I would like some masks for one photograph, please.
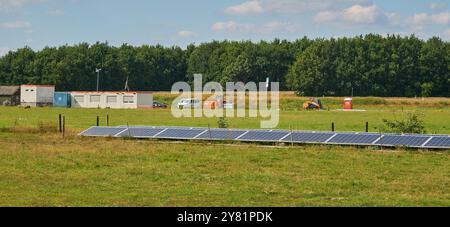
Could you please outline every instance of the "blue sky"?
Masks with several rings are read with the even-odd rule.
[[[408,35],[413,34],[424,39],[434,36],[438,36],[445,40],[450,40],[450,0],[330,0],[127,0],[0,0],[0,55],[26,45],[38,51],[46,46],[54,46],[84,42],[108,41],[111,45],[120,45],[126,43],[134,45],[149,44],[176,45],[184,47],[188,44],[227,39],[232,40],[271,40],[278,38],[291,40],[305,36],[313,38],[320,37],[340,37],[371,33]]]

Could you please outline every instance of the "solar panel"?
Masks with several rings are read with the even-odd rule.
[[[427,143],[426,143],[424,147],[435,147],[450,148],[450,137],[434,137]]]
[[[283,141],[289,142],[304,143],[324,143],[334,135],[334,133],[318,133],[300,132],[293,132],[292,134],[283,139]]]
[[[247,131],[231,130],[212,129],[204,132],[204,133],[197,137],[199,139],[203,139],[222,140],[234,140],[236,139],[245,133]]]
[[[278,142],[311,143],[317,143],[351,145],[402,146],[420,148],[450,148],[450,136],[428,135],[401,135],[387,134],[355,133],[308,132],[302,132],[296,131],[292,132],[279,130],[239,130],[217,129],[177,127],[134,127],[121,126],[117,127],[92,127],[79,134],[83,136],[112,137],[158,138],[159,139],[171,139],[190,140],[194,139],[211,140],[233,140],[255,142]]]
[[[80,135],[85,136],[90,136],[107,137],[114,136],[119,133],[126,129],[127,128],[117,127],[92,127],[87,130],[81,133]]]
[[[372,134],[350,134],[346,133],[344,134],[338,134],[329,141],[328,140],[329,143],[348,144],[371,144],[375,142],[376,140],[380,138],[380,135]]]
[[[278,141],[282,139],[286,136],[289,135],[289,132],[285,131],[249,131],[249,132],[245,134],[237,140],[248,141]]]
[[[377,145],[398,146],[416,147],[420,147],[422,145],[428,140],[432,137],[408,135],[385,135],[376,143]]]
[[[155,128],[134,127],[127,129],[116,136],[121,137],[127,137],[146,138],[151,138],[153,137],[164,130],[163,128]]]
[[[166,129],[154,137],[158,138],[177,139],[193,139],[205,131],[205,129],[190,129],[184,128],[186,129],[176,128],[170,128]]]

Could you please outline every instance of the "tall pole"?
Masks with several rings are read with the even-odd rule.
[[[96,89],[98,93],[99,89],[99,72],[97,69],[97,89]]]
[[[97,92],[99,92],[99,74],[102,69],[97,69],[96,67],[97,79]]]

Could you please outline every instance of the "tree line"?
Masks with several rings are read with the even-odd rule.
[[[353,92],[355,96],[404,96],[408,97],[421,96],[450,96],[450,43],[435,37],[428,40],[422,40],[414,36],[404,37],[393,35],[385,36],[371,34],[352,38],[310,39],[305,37],[294,41],[280,40],[254,42],[248,41],[214,41],[197,45],[190,45],[186,48],[142,45],[137,47],[125,44],[119,47],[112,46],[107,43],[97,43],[93,44],[83,43],[73,46],[47,47],[37,52],[27,47],[11,51],[0,59],[0,84],[5,85],[30,84],[55,84],[60,91],[78,91],[94,90],[96,86],[96,75],[95,68],[101,68],[100,83],[101,90],[122,90],[127,79],[131,89],[138,91],[169,91],[173,83],[180,81],[192,82],[194,73],[202,73],[205,81],[232,82],[263,82],[268,76],[272,81],[280,82],[280,89],[296,91],[299,95],[316,96],[348,96]]]

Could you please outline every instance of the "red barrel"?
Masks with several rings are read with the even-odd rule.
[[[344,101],[344,109],[347,110],[352,110],[353,108],[353,99],[351,98],[346,98]]]

